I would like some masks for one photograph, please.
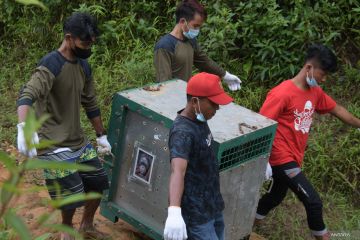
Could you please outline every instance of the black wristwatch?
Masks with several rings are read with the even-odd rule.
[[[108,135],[107,134],[106,130],[102,130],[104,131],[100,133],[96,133],[96,137],[100,137],[104,135]]]

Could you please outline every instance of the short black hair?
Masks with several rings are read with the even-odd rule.
[[[83,12],[78,12],[74,13],[66,19],[63,25],[63,30],[64,34],[65,34],[69,33],[79,38],[83,41],[91,41],[93,37],[96,37],[100,35],[99,31],[97,27],[97,21],[94,17],[87,13]]]
[[[177,7],[175,13],[176,19],[176,23],[178,23],[179,22],[181,18],[185,18],[188,22],[189,21],[193,20],[196,13],[198,13],[204,20],[205,21],[207,17],[207,13],[203,5],[196,0],[183,0]]]
[[[337,71],[337,59],[334,53],[327,47],[321,44],[312,44],[308,49],[305,58],[305,64],[309,61],[314,61],[319,64],[319,66],[323,71],[332,73]]]

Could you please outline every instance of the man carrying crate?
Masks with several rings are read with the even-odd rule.
[[[80,114],[81,106],[85,109],[87,116],[92,124],[97,136],[97,143],[101,153],[111,153],[111,147],[107,139],[106,132],[102,124],[99,108],[96,101],[91,69],[86,59],[91,56],[91,48],[99,34],[96,21],[93,17],[86,13],[74,13],[64,21],[64,38],[60,47],[56,50],[49,53],[41,59],[30,80],[21,91],[18,101],[18,151],[31,157],[36,156],[40,159],[49,161],[79,163],[85,164],[95,169],[89,172],[79,172],[75,170],[54,170],[48,169],[44,171],[47,188],[52,199],[62,199],[69,196],[91,191],[101,193],[108,188],[108,180],[107,175],[100,162],[96,152],[82,131],[80,124]],[[86,238],[103,239],[109,237],[94,228],[93,223],[95,213],[100,203],[100,198],[83,202],[72,203],[61,207],[62,219],[62,224],[73,227],[72,221],[76,208],[85,205],[84,213],[79,229]],[[39,131],[39,138],[56,141],[55,147],[44,149],[38,152],[34,149],[28,149],[25,142],[24,133],[25,118],[33,103],[38,117],[44,114],[50,115],[49,119],[45,122]],[[74,238],[65,232],[60,234],[61,240],[70,240]],[[36,143],[39,139],[37,133],[34,133],[32,141]],[[55,189],[56,185],[60,185],[60,192]]]
[[[219,177],[219,170],[216,157],[212,147],[213,138],[207,122],[210,119],[214,116],[220,105],[225,105],[230,103],[233,99],[224,92],[219,76],[203,72],[195,75],[189,81],[187,87],[187,103],[185,108],[179,111],[177,116],[170,131],[169,139],[169,143],[171,167],[171,172],[169,188],[169,200],[168,215],[165,226],[164,233],[165,240],[180,240],[188,238],[194,240],[224,240],[224,222],[222,212],[224,208],[224,202],[220,192]]]
[[[271,154],[269,161],[273,171],[273,178],[274,182],[270,192],[266,194],[260,199],[257,210],[255,224],[259,224],[271,210],[280,204],[286,195],[288,188],[292,190],[303,204],[306,209],[308,224],[313,236],[317,239],[329,239],[329,234],[325,226],[323,219],[322,202],[319,195],[312,185],[303,173],[301,169],[304,154],[309,133],[313,118],[313,114],[316,112],[320,114],[330,113],[344,122],[355,127],[360,127],[360,119],[356,118],[343,107],[338,104],[319,87],[318,84],[326,81],[326,77],[328,73],[336,71],[337,65],[336,57],[332,51],[323,45],[315,44],[308,49],[304,65],[298,74],[293,78],[283,82],[269,92],[265,101],[260,111],[261,114],[274,120],[278,121],[278,125]]]

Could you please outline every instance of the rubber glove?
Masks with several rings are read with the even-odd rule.
[[[241,88],[241,81],[237,76],[230,73],[226,71],[226,72],[223,78],[224,82],[228,85],[229,89],[232,91],[240,90]]]
[[[103,135],[97,138],[96,139],[97,145],[98,145],[97,149],[98,153],[103,154],[111,154],[111,146],[107,139],[107,135]]]
[[[270,164],[268,163],[267,162],[267,166],[265,174],[265,180],[269,180],[272,176],[272,169]]]
[[[18,124],[17,125],[18,132],[17,137],[17,147],[19,152],[31,158],[37,155],[37,152],[35,147],[31,148],[33,149],[28,150],[28,146],[27,148],[25,137],[24,134],[24,130],[25,122],[22,122]],[[39,142],[38,134],[35,132],[34,132],[31,139],[31,143],[34,144],[38,144]]]
[[[169,207],[168,208],[168,216],[165,224],[164,235],[164,239],[167,240],[183,240],[188,238],[186,228],[186,226],[181,213],[181,207],[171,206]]]

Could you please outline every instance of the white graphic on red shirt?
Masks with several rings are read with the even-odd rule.
[[[296,109],[294,112],[295,119],[294,122],[294,127],[296,131],[300,131],[304,134],[309,132],[311,126],[312,120],[312,116],[314,112],[314,110],[311,101],[307,101],[305,104],[304,109],[302,112],[300,112]]]

